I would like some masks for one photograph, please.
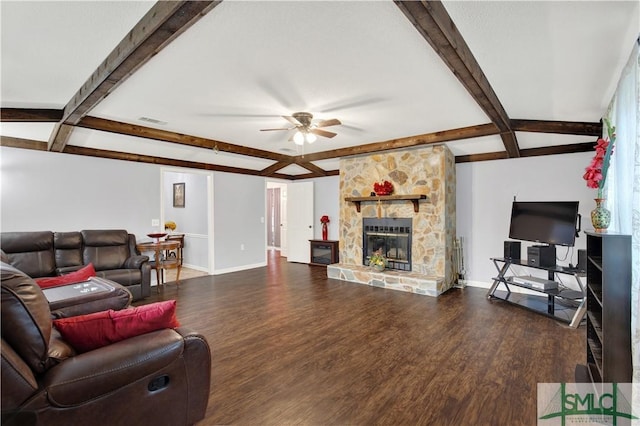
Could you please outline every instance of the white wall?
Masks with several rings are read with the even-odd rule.
[[[1,204],[0,231],[36,231],[40,230],[63,231],[78,231],[84,229],[125,229],[139,238],[147,238],[145,234],[158,230],[151,226],[152,219],[160,219],[160,166],[58,153],[4,147],[0,147],[0,176]]]
[[[466,278],[471,284],[488,286],[497,272],[490,258],[503,256],[504,241],[508,240],[511,206],[514,196],[520,201],[579,201],[579,211],[582,216],[582,229],[592,229],[590,221],[590,212],[595,206],[593,199],[596,195],[595,190],[589,189],[582,177],[585,168],[591,160],[593,152],[501,160],[457,164],[457,232],[459,237],[463,237]],[[557,257],[561,259],[567,256],[565,261],[558,261],[559,265],[577,264],[577,249],[584,249],[586,245],[586,237],[581,233],[573,250],[557,246]],[[534,243],[522,242],[522,258],[526,260],[526,248]],[[523,269],[523,274],[533,273],[530,269]]]
[[[329,216],[330,222],[328,225],[328,240],[339,240],[339,211],[340,207],[339,190],[339,176],[328,176],[328,177],[304,179],[297,182],[314,181],[314,239],[321,239],[322,235],[320,219],[323,215]]]
[[[228,173],[214,172],[214,252],[215,274],[224,273],[266,265],[266,186],[265,179],[261,177]]]
[[[146,233],[157,230],[150,226],[152,219],[161,217],[161,166],[56,153],[0,147],[0,231],[13,231],[102,229],[109,228],[127,229],[139,238],[146,238]],[[591,229],[589,213],[594,207],[595,191],[588,188],[582,178],[583,170],[592,158],[592,152],[583,153],[457,164],[457,233],[463,238],[467,278],[472,284],[488,285],[497,272],[489,258],[503,256],[503,243],[508,237],[511,204],[514,195],[521,201],[578,200],[583,218],[583,229]],[[266,265],[266,228],[262,221],[266,213],[265,178],[214,172],[214,220],[215,274]],[[313,178],[315,189],[316,238],[320,238],[319,217],[325,214],[330,216],[329,239],[338,239],[339,177]],[[585,236],[576,239],[576,249],[585,247]],[[565,263],[577,263],[577,249]],[[558,257],[564,256],[567,250],[559,246]],[[530,243],[523,243],[523,254]],[[193,201],[187,193],[186,203]]]
[[[70,231],[85,229],[125,229],[136,235],[138,240],[148,239],[146,233],[157,232],[159,228],[151,225],[152,219],[161,219],[161,178],[162,166],[156,165],[14,148],[0,147],[0,231],[35,231],[39,230]],[[265,184],[263,178],[225,173],[214,173],[214,234],[215,274],[266,265],[266,231],[261,219],[265,214]],[[201,202],[192,196],[187,186],[186,205]],[[179,230],[187,230],[189,219],[177,219]],[[245,250],[240,250],[239,244],[245,244]],[[204,231],[198,227],[195,232]]]

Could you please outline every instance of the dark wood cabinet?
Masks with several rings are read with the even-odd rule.
[[[586,232],[587,240],[587,365],[591,382],[616,383],[630,383],[632,379],[631,326],[631,236],[622,234]]]
[[[338,250],[339,242],[334,240],[310,240],[310,265],[318,265],[325,266],[330,264],[339,263],[339,257]]]

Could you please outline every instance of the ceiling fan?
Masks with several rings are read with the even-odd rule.
[[[303,145],[305,141],[308,143],[313,143],[316,139],[316,135],[331,138],[337,135],[336,133],[321,129],[323,127],[327,127],[342,124],[338,119],[321,120],[315,123],[312,122],[313,118],[313,114],[306,112],[297,112],[292,114],[292,116],[281,116],[292,124],[293,124],[293,127],[283,128],[261,129],[261,131],[266,131],[289,130],[297,129],[297,131],[293,134],[289,140],[293,140],[296,145]]]

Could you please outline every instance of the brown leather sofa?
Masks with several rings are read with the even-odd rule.
[[[210,352],[208,344],[202,336],[184,328],[164,329],[141,335],[77,355],[53,327],[49,306],[40,288],[31,278],[11,265],[0,263],[1,283],[1,329],[2,333],[0,402],[3,426],[14,425],[29,426],[34,425],[191,425],[204,418],[208,401],[210,381]]]
[[[54,232],[50,231],[28,232],[1,232],[0,237],[0,247],[7,256],[9,263],[33,278],[54,276],[78,270],[92,262],[97,276],[116,282],[127,288],[135,301],[149,296],[150,292],[151,267],[148,256],[140,255],[136,248],[136,237],[125,230],[84,230],[77,232]]]

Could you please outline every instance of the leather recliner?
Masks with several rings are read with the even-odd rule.
[[[211,356],[208,344],[202,336],[184,328],[164,329],[131,338],[78,355],[63,339],[53,326],[48,303],[38,285],[24,273],[8,264],[0,263],[1,283],[1,377],[0,402],[3,425],[63,425],[80,424],[103,425],[191,425],[204,417],[209,396]]]

